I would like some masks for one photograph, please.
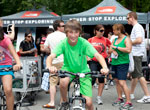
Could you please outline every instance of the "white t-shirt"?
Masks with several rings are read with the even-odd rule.
[[[110,40],[112,44],[112,41],[116,38],[118,38],[118,36],[114,35],[112,35],[110,39]],[[119,56],[115,56],[112,52],[110,57],[113,58],[117,58]]]
[[[112,44],[112,41],[116,38],[118,38],[118,36],[114,35],[112,35],[110,39],[110,40]]]
[[[50,47],[51,51],[53,51],[57,44],[59,44],[60,41],[66,38],[66,37],[65,33],[58,31],[56,31],[48,35],[44,44],[44,46],[49,47]],[[60,55],[60,56],[54,59],[52,63],[54,64],[58,63],[63,62],[63,55]]]
[[[132,52],[133,56],[144,56],[145,48],[146,50],[145,45],[145,33],[143,28],[142,25],[141,25],[138,23],[134,25],[130,36],[130,37],[133,42],[136,38],[141,37],[142,37],[142,43],[141,44],[137,44],[132,46]]]

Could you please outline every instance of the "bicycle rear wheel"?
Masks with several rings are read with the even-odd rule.
[[[1,96],[0,99],[0,110],[6,110],[6,101],[4,96]]]
[[[3,91],[3,87],[1,85],[0,87],[0,92],[1,90],[0,95],[0,110],[6,110],[6,98]]]

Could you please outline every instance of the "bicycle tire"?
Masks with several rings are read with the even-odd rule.
[[[1,97],[0,101],[1,99],[1,105],[0,110],[6,110],[6,103],[5,96],[1,96]]]
[[[21,107],[22,106],[18,106],[13,110],[22,110]]]
[[[15,94],[17,102],[18,101],[20,101],[21,97],[21,93],[20,92],[16,92]]]
[[[82,110],[84,109],[76,108],[74,109],[71,110]]]

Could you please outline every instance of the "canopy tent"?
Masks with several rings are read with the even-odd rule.
[[[57,13],[46,11],[48,10],[42,9],[38,9],[40,10],[23,11],[12,15],[1,17],[2,20],[3,18],[4,23],[4,27],[5,27],[9,24],[13,24],[11,23],[15,24],[15,27],[47,27],[53,23],[55,21],[53,20],[60,19],[59,15],[55,14]]]
[[[127,14],[131,11],[125,8],[115,0],[103,0],[101,3],[91,9],[88,10],[80,13],[74,14],[64,15],[62,16],[62,20],[66,21],[65,22],[71,19],[76,19],[83,25],[88,25],[105,24],[113,24],[118,23],[127,24],[126,15],[127,17]],[[145,24],[147,23],[147,13],[137,13],[138,17],[139,24],[140,23]]]

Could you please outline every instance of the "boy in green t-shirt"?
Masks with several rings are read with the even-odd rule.
[[[49,68],[50,73],[56,73],[57,71],[56,67],[52,66],[52,62],[55,57],[57,57],[62,54],[64,55],[64,64],[61,70],[67,71],[75,73],[83,73],[90,72],[90,69],[88,68],[86,56],[91,57],[91,58],[96,57],[99,62],[102,66],[101,73],[103,74],[107,74],[109,70],[108,69],[105,61],[102,55],[99,54],[88,41],[80,37],[79,36],[82,30],[82,27],[78,21],[74,20],[71,20],[67,22],[65,28],[65,32],[67,36],[67,38],[60,42],[57,46],[52,52],[50,56],[48,56],[46,63],[48,70]],[[91,78],[87,77],[80,79],[80,91],[82,95],[86,100],[86,106],[88,110],[93,110],[92,97],[92,89]],[[67,108],[67,90],[70,79],[69,77],[65,77],[60,79],[60,90],[62,98],[61,110],[66,110]]]

